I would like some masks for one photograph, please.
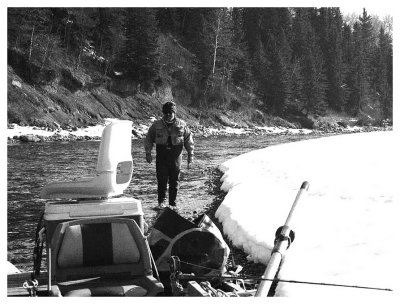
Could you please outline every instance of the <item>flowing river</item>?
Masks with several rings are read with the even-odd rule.
[[[40,198],[40,192],[43,186],[50,182],[64,180],[66,181],[81,177],[90,177],[94,175],[97,162],[97,157],[100,141],[79,141],[75,142],[53,142],[10,144],[7,148],[7,194],[8,260],[20,269],[28,271],[32,269],[32,256],[36,226],[46,201]],[[321,134],[311,135],[276,135],[221,137],[195,138],[195,159],[189,170],[186,166],[186,152],[184,154],[181,177],[181,184],[178,194],[177,205],[182,207],[180,213],[190,215],[194,210],[199,213],[212,203],[214,196],[208,189],[207,183],[211,171],[226,160],[250,151],[267,147],[272,145],[313,138],[321,137]],[[132,140],[132,153],[134,164],[134,170],[131,183],[125,194],[141,200],[144,213],[144,219],[149,226],[154,222],[157,214],[153,209],[157,204],[157,192],[154,156],[152,164],[146,163],[142,140]]]

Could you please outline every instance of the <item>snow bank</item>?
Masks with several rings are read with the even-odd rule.
[[[58,141],[61,138],[67,139],[71,137],[86,138],[97,138],[101,137],[102,132],[108,120],[112,120],[114,118],[106,118],[105,123],[94,126],[84,127],[86,128],[78,128],[74,130],[67,130],[61,129],[51,130],[47,128],[34,127],[30,126],[20,126],[16,124],[10,124],[6,130],[7,138],[11,140],[23,136],[29,136],[47,138],[56,137]],[[252,128],[226,127],[219,128],[207,127],[192,130],[195,136],[202,136],[206,137],[211,136],[247,135],[258,134],[269,134],[273,135],[286,134],[302,134],[319,133],[324,132],[319,130],[301,129],[294,129],[279,127],[257,127]],[[150,117],[148,125],[140,124],[134,124],[132,128],[133,138],[143,138],[147,133],[150,126],[156,119],[155,117]],[[335,130],[331,130],[331,132],[341,132],[345,133],[362,132],[364,128],[356,127],[348,127]],[[36,138],[31,138],[31,141],[42,141]],[[376,127],[370,127],[373,128],[379,129]]]
[[[13,138],[14,136],[31,135],[46,137],[55,136],[53,135],[58,134],[61,136],[67,136],[70,134],[77,136],[100,137],[105,126],[105,124],[103,125],[90,126],[85,128],[79,128],[74,131],[69,131],[60,129],[58,130],[50,130],[45,128],[41,128],[29,126],[20,126],[12,123],[12,128],[8,128],[6,133],[8,138]]]
[[[394,192],[398,185],[398,153],[394,132],[375,132],[335,136],[274,146],[244,154],[223,163],[219,168],[224,171],[222,189],[228,192],[216,215],[223,224],[224,233],[231,239],[234,245],[241,247],[249,254],[249,259],[266,264],[270,256],[276,229],[284,223],[299,188],[303,181],[309,181],[310,187],[307,195],[300,201],[291,225],[296,234],[295,240],[287,253],[285,263],[280,273],[281,279],[381,287],[394,289],[397,274],[395,270],[398,227],[397,220],[397,206],[394,201]],[[393,293],[352,288],[322,287],[314,285],[279,283],[277,290],[277,296],[344,295],[365,294],[393,295]]]

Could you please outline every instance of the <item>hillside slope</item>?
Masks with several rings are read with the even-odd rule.
[[[71,73],[63,72],[49,83],[40,84],[27,82],[14,71],[13,67],[8,66],[8,74],[7,93],[8,101],[7,105],[8,117],[8,123],[12,123],[56,129],[60,128],[64,129],[94,125],[102,122],[104,118],[112,118],[129,119],[138,124],[148,121],[150,117],[160,114],[160,106],[164,101],[166,97],[159,94],[155,97],[145,93],[138,93],[132,96],[122,97],[112,92],[102,85],[97,86],[89,81],[83,84]],[[181,109],[180,114],[184,119],[189,119],[192,123],[196,123],[196,118],[185,109]]]
[[[182,83],[176,80],[169,84],[165,82],[146,91],[136,83],[128,79],[104,76],[92,65],[83,65],[79,68],[75,68],[71,59],[66,56],[44,67],[34,62],[27,62],[26,56],[13,49],[8,49],[7,84],[7,123],[23,126],[34,126],[51,130],[73,130],[77,128],[97,125],[103,123],[105,118],[115,118],[132,120],[134,126],[149,125],[152,117],[161,117],[161,105],[168,100],[174,100],[177,104],[179,117],[185,120],[193,130],[211,127],[215,128],[226,127],[253,128],[257,126],[279,126],[287,128],[301,128],[329,130],[333,130],[357,123],[356,119],[330,112],[328,117],[307,117],[298,110],[283,118],[269,115],[260,110],[260,103],[255,96],[238,88],[236,93],[229,102],[220,103],[216,106],[212,107],[203,106],[195,100],[189,98],[191,91],[182,87]]]
[[[26,63],[24,57],[16,52],[9,51],[9,64],[7,68],[7,120],[8,124],[28,125],[51,129],[68,129],[95,125],[103,122],[105,118],[115,118],[132,120],[135,125],[148,124],[151,117],[161,117],[161,105],[168,100],[174,100],[178,107],[178,116],[187,121],[189,125],[195,128],[200,127],[219,127],[223,126],[238,127],[252,127],[256,125],[273,125],[294,126],[283,120],[269,117],[248,103],[237,101],[234,106],[229,104],[218,108],[210,108],[200,107],[179,98],[183,95],[180,91],[177,98],[173,98],[173,91],[177,92],[178,88],[167,85],[160,86],[151,92],[140,90],[136,84],[125,79],[111,79],[97,74],[95,70],[75,70],[66,65],[57,66],[47,70],[37,66],[33,63]]]

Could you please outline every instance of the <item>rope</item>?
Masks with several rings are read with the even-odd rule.
[[[181,263],[192,266],[205,269],[210,270],[217,270],[214,268],[212,268],[204,266],[198,265],[188,262],[184,261],[180,261],[180,263]]]

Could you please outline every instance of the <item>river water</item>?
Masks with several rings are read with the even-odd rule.
[[[97,162],[97,157],[100,141],[79,141],[75,142],[53,142],[10,144],[7,148],[7,194],[8,260],[20,269],[28,271],[32,269],[32,256],[36,226],[46,201],[39,198],[42,187],[52,181],[66,181],[81,177],[90,177],[94,175]],[[178,193],[177,206],[184,206],[179,213],[189,215],[194,209],[199,213],[212,203],[214,197],[206,185],[211,171],[226,160],[247,152],[278,144],[318,137],[322,135],[264,135],[262,136],[246,136],[195,138],[195,157],[194,162],[188,170],[184,160],[182,168],[181,185]],[[153,209],[157,204],[157,191],[155,171],[155,161],[151,164],[146,163],[142,140],[132,140],[132,155],[134,163],[134,170],[131,183],[125,194],[141,200],[144,213],[144,220],[151,226],[155,219],[157,214]]]

